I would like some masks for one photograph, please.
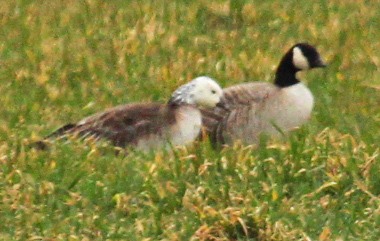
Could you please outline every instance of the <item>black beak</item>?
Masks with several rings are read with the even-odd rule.
[[[216,107],[218,107],[224,110],[229,110],[228,105],[224,97],[223,96],[217,104]]]
[[[325,61],[324,61],[320,58],[316,60],[314,64],[315,69],[316,68],[320,67],[321,68],[325,68],[327,65]]]

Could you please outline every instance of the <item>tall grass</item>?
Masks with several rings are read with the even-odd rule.
[[[380,236],[380,179],[379,174],[380,80],[380,18],[378,1],[351,0],[344,3],[340,1],[181,1],[99,1],[91,0],[77,1],[18,0],[0,2],[0,240],[292,240],[377,240]],[[67,123],[112,106],[124,103],[146,101],[165,102],[176,87],[199,75],[209,75],[225,86],[256,80],[271,81],[277,64],[287,49],[297,42],[308,42],[315,45],[329,64],[327,69],[304,72],[298,77],[306,82],[315,96],[316,106],[310,122],[283,140],[267,140],[259,148],[237,145],[215,152],[207,142],[169,152],[158,151],[150,154],[132,153],[127,156],[115,156],[113,150],[102,143],[59,143],[49,152],[40,152],[26,148],[28,143]]]

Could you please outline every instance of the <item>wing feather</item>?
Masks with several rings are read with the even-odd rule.
[[[277,87],[270,83],[264,82],[256,82],[252,83],[246,83],[232,86],[224,89],[223,92],[223,96],[230,111],[226,111],[220,108],[215,108],[211,111],[202,110],[203,124],[213,143],[226,143],[231,142],[231,135],[235,139],[247,136],[247,131],[255,130],[259,129],[260,123],[259,121],[260,111],[265,103],[269,96],[273,96],[278,89]],[[252,135],[259,135],[256,133],[249,133]]]
[[[171,117],[166,105],[154,103],[145,104],[141,103],[118,106],[96,114],[80,121],[76,124],[72,124],[66,125],[49,135],[44,139],[48,139],[54,137],[64,137],[68,135],[78,135],[82,137],[87,137],[91,136],[99,139],[101,138],[109,140],[114,146],[124,147],[129,144],[136,144],[140,138],[144,138],[154,133],[158,135],[162,132],[162,127],[175,121],[174,113]]]

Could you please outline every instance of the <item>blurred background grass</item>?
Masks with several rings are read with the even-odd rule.
[[[102,240],[106,239],[143,240],[239,240],[358,240],[375,240],[380,236],[379,225],[380,180],[379,176],[380,76],[380,27],[379,2],[359,0],[342,1],[204,1],[120,1],[78,1],[17,0],[0,2],[0,220],[0,238],[6,240],[44,239],[59,240]],[[25,144],[67,123],[112,106],[137,101],[166,101],[176,87],[199,75],[211,76],[224,86],[256,80],[272,81],[277,64],[284,53],[297,42],[308,42],[316,46],[329,65],[327,69],[301,73],[299,77],[306,82],[315,96],[316,105],[311,122],[288,137],[285,142],[277,141],[264,142],[259,149],[238,146],[227,148],[218,154],[205,143],[170,153],[132,154],[126,157],[115,157],[111,151],[99,144],[78,142],[71,145],[59,145],[50,152],[38,152],[25,149]]]

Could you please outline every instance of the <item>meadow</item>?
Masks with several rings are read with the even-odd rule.
[[[317,240],[379,240],[380,236],[380,70],[380,2],[363,0],[281,1],[277,0],[255,1],[219,1],[197,0],[191,1],[55,0],[20,0],[8,1],[2,0],[0,7],[0,240]],[[272,81],[280,57],[298,41],[314,44],[328,64],[327,68],[302,72],[299,77],[314,93],[316,104],[310,123],[279,139],[263,139],[259,147],[237,145],[214,151],[206,140],[185,148],[180,147],[172,151],[159,151],[146,154],[133,152],[126,156],[115,156],[112,148],[105,143],[82,142],[58,143],[49,151],[39,151],[28,148],[29,144],[63,125],[110,107],[126,103],[148,101],[166,102],[178,86],[200,75],[212,76],[224,87],[248,81]]]

